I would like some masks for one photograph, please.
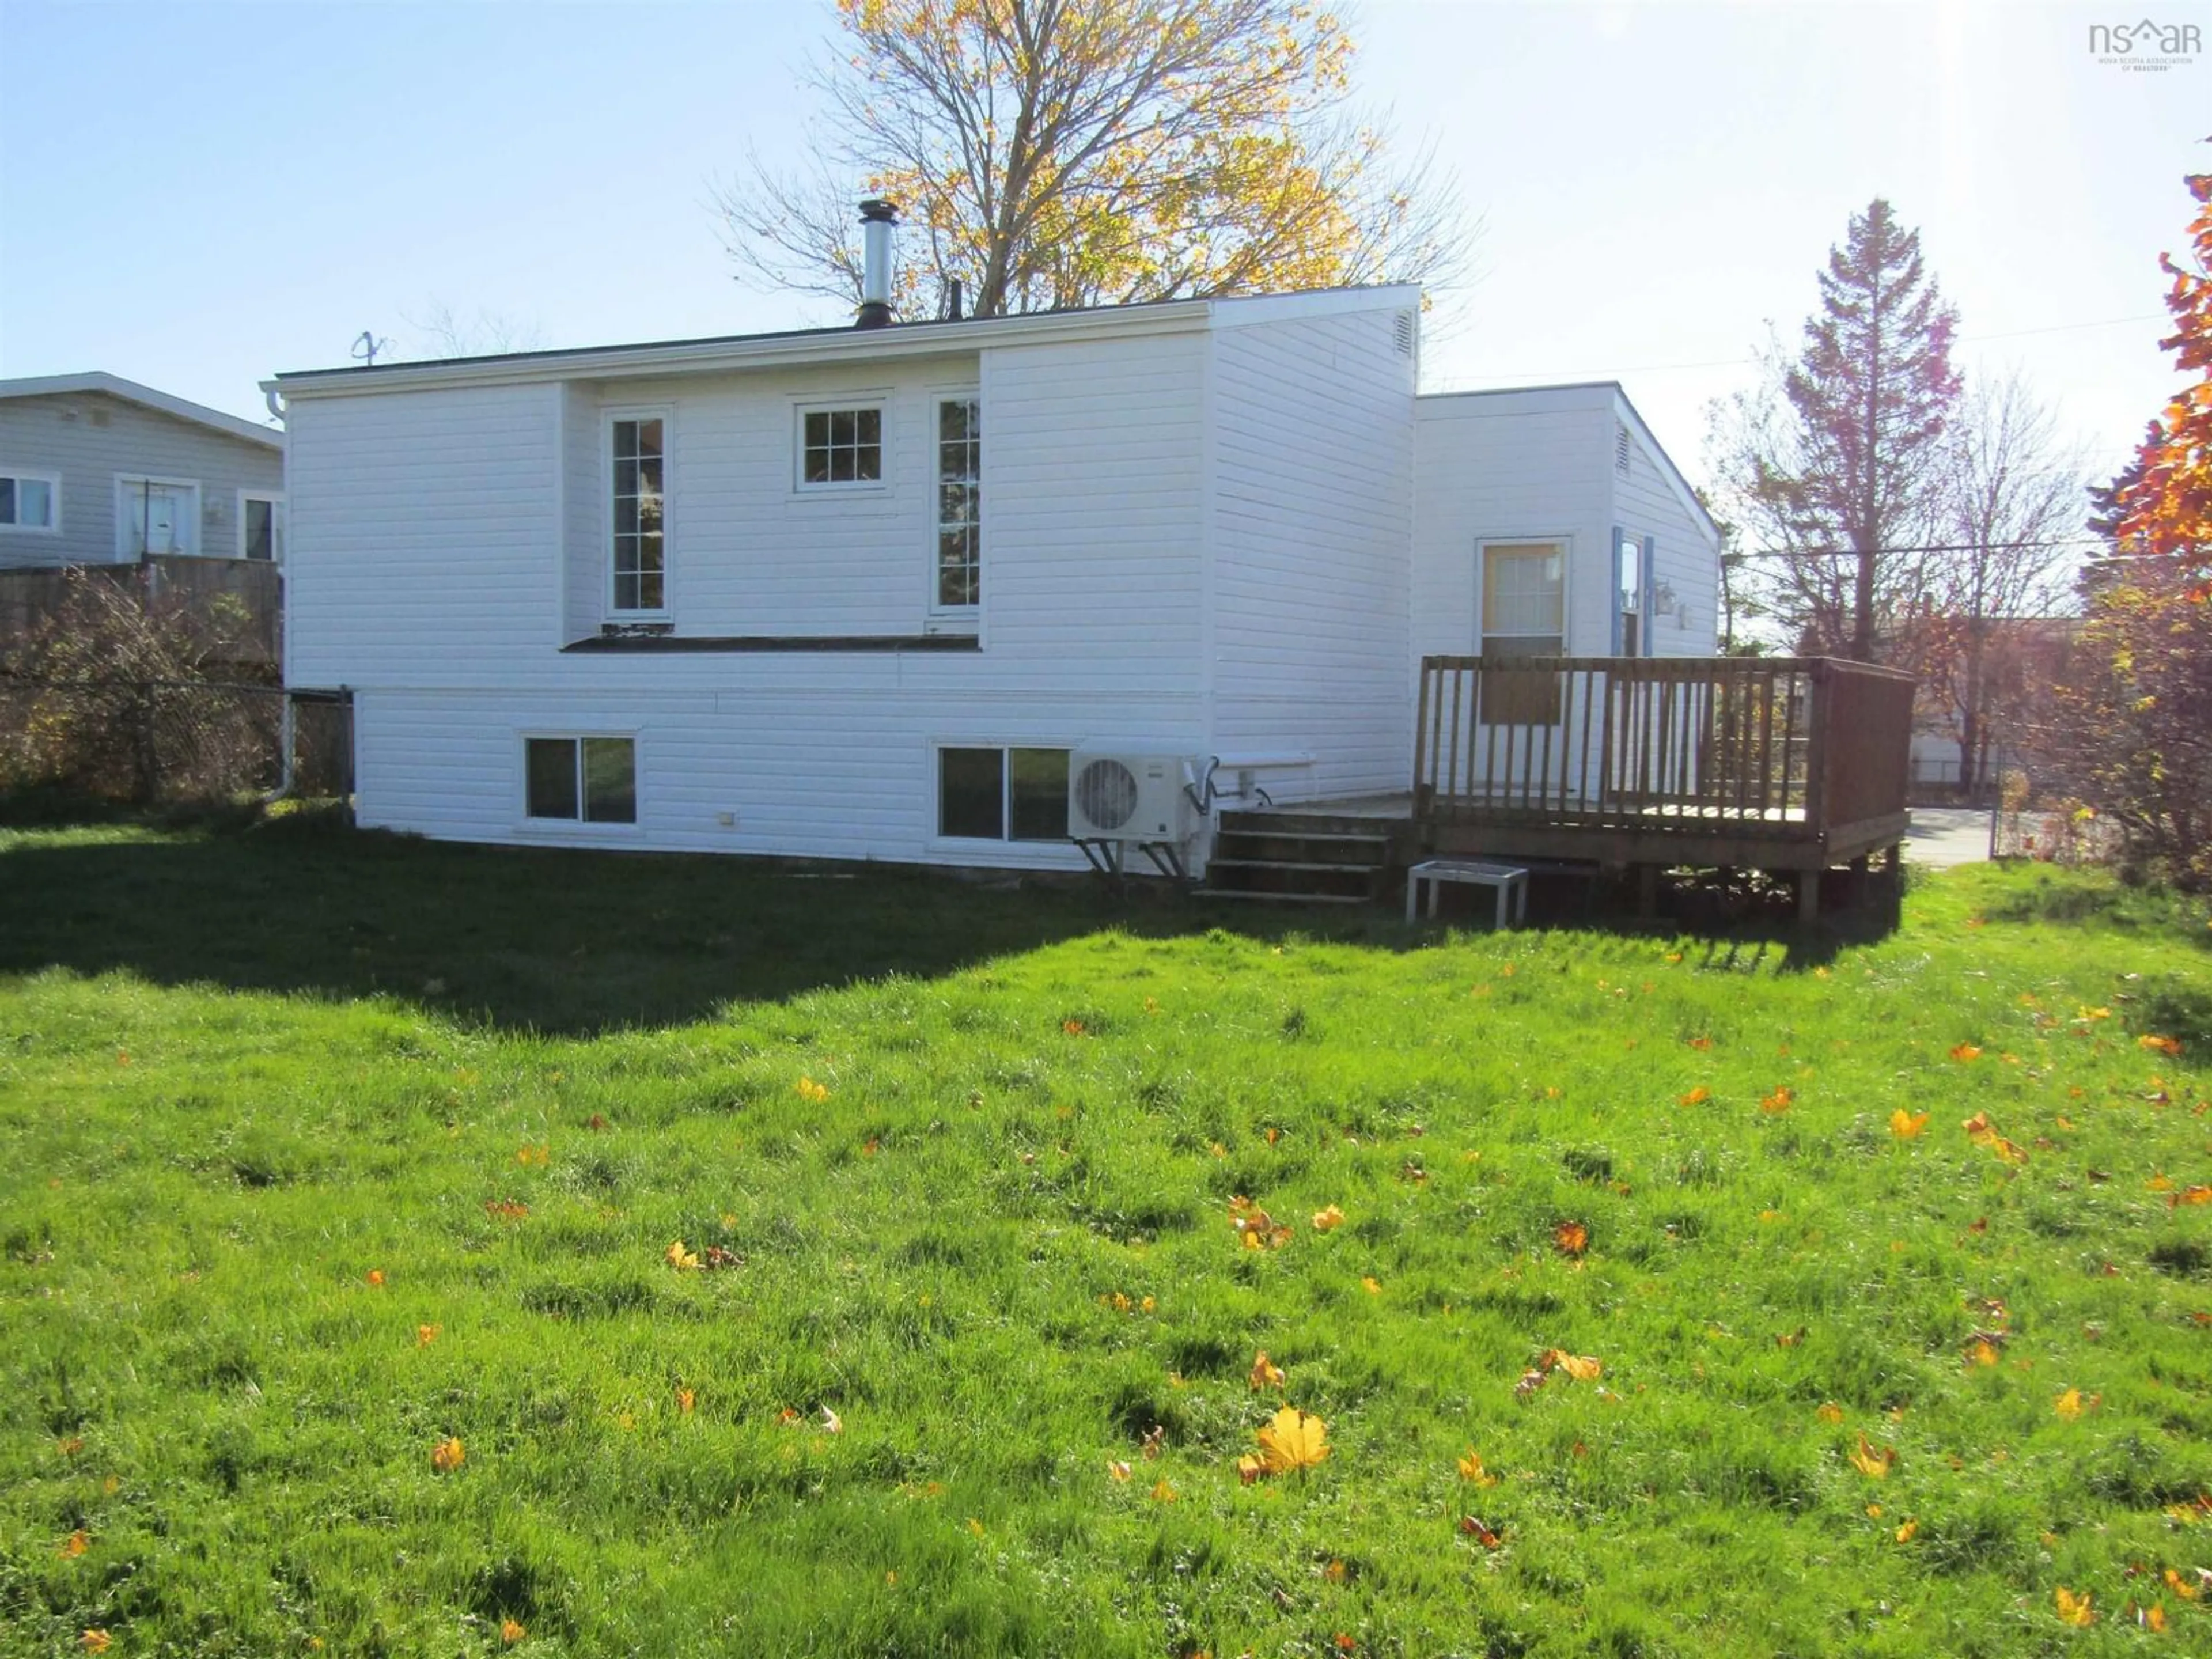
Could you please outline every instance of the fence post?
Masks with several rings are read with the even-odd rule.
[[[155,800],[160,783],[155,726],[155,691],[151,681],[134,681],[133,708],[133,734],[135,766],[134,799],[138,805],[150,805]]]

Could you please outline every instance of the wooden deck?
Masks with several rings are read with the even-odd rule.
[[[1421,668],[1413,804],[1416,828],[1425,848],[1442,854],[1579,860],[1620,866],[1702,866],[1808,873],[1897,849],[1908,830],[1905,799],[1914,681],[1899,672],[1829,659],[1474,658],[1425,657]]]

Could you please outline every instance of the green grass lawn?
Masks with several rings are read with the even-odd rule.
[[[1213,913],[875,872],[836,879],[727,861],[450,848],[283,823],[215,835],[118,827],[0,834],[0,1652],[149,1654],[1616,1655],[2090,1654],[2211,1651],[2212,1316],[2211,977],[2203,909],[2084,875],[1969,868],[1916,888],[1894,935],[1836,949],[1595,931],[1420,935],[1376,915],[1306,933]],[[1246,1480],[1260,1430],[1285,1402],[1326,1424],[1326,1461]],[[1241,1195],[1269,1214],[1247,1248],[1231,1210]]]

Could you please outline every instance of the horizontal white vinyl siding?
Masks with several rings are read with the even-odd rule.
[[[1686,611],[1686,617],[1657,616],[1651,633],[1651,654],[1672,657],[1708,656],[1717,652],[1719,629],[1718,550],[1705,525],[1681,502],[1660,469],[1664,464],[1631,426],[1632,461],[1627,477],[1613,476],[1616,518],[1622,528],[1638,538],[1655,538],[1654,585],[1667,584]]]
[[[935,836],[937,745],[1152,746],[1194,753],[1203,738],[1194,709],[1150,699],[1106,702],[1007,692],[983,695],[900,684],[896,661],[873,684],[757,685],[742,692],[625,692],[534,697],[503,692],[363,693],[356,703],[361,822],[447,839],[1057,869],[1082,869],[1082,857],[1066,843],[947,842]],[[550,825],[525,821],[521,806],[521,737],[526,733],[634,733],[637,746],[638,823],[635,825]]]
[[[292,684],[376,686],[499,683],[550,659],[561,630],[562,579],[556,491],[561,388],[540,386],[295,400],[291,406],[290,545],[288,550],[286,672]]]
[[[1278,801],[1406,788],[1413,736],[1408,693],[1409,549],[1413,516],[1413,360],[1395,349],[1400,309],[1381,308],[1307,319],[1279,319],[1223,329],[1216,335],[1212,401],[1216,420],[1213,516],[1214,751],[1228,757],[1310,753],[1311,765],[1261,777]]]
[[[1202,444],[1201,394],[1206,337],[1194,334],[986,351],[983,361],[984,623],[989,658],[1017,683],[1077,695],[1138,692],[1191,699],[1185,724],[1195,727],[1201,677]]]
[[[1423,398],[1416,404],[1416,501],[1413,570],[1414,655],[1473,653],[1480,648],[1478,544],[1482,541],[1569,537],[1573,541],[1567,580],[1567,653],[1604,656],[1612,651],[1612,388],[1577,387],[1524,392]]]

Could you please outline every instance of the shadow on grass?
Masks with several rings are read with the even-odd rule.
[[[1436,933],[1401,927],[1392,906],[1328,911],[1204,904],[1154,890],[1121,898],[1096,885],[848,866],[805,868],[720,856],[471,846],[349,830],[332,813],[304,812],[264,821],[240,813],[150,829],[127,819],[60,828],[0,851],[0,972],[126,970],[152,982],[349,998],[387,994],[467,1020],[561,1035],[673,1026],[710,1017],[727,1004],[773,1000],[897,974],[925,978],[1110,927],[1158,939],[1222,928],[1262,940],[1322,939],[1393,951],[1422,948]],[[1802,972],[1897,926],[1894,896],[1801,933],[1786,896],[1760,890],[1727,896],[1672,887],[1662,920],[1635,921],[1632,891],[1539,882],[1530,921],[1546,926],[1641,934],[1700,934],[1705,963]]]
[[[1262,939],[1293,931],[1396,943],[1403,935],[1383,918],[1316,928],[1314,918],[1232,915],[1167,896],[1116,897],[1099,887],[857,866],[807,869],[720,856],[477,847],[353,830],[311,814],[243,827],[234,819],[156,835],[115,826],[58,832],[0,851],[0,973],[125,970],[155,983],[351,998],[386,993],[464,1019],[563,1035],[676,1025],[709,1017],[727,1003],[774,1000],[897,973],[923,978],[1112,926],[1148,937],[1185,934],[1218,926]]]

